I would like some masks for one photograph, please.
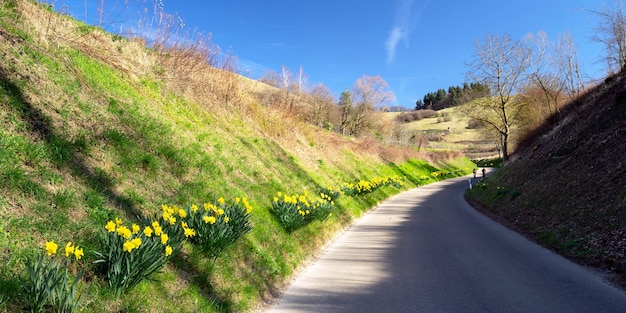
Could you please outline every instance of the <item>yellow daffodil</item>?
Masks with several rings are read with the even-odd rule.
[[[168,246],[165,247],[165,255],[167,256],[171,255],[173,251],[172,247],[168,245]]]
[[[151,236],[153,232],[152,228],[149,226],[147,226],[145,227],[143,232],[146,237],[151,237]]]
[[[74,250],[74,253],[76,260],[80,260],[84,254],[84,253],[83,249],[76,246]]]
[[[216,213],[217,216],[220,216],[224,214],[224,209],[221,209],[221,208],[217,210]]]
[[[133,249],[134,249],[138,248],[142,243],[141,238],[136,238],[125,242],[123,245],[123,251],[131,253]]]
[[[77,261],[85,255],[85,252],[83,252],[83,249],[76,246],[74,249],[74,256],[75,256]]]
[[[113,221],[109,221],[105,226],[105,229],[109,232],[114,232],[116,229],[116,225]]]
[[[158,225],[154,227],[154,234],[157,236],[162,236],[162,228],[157,224]]]
[[[71,242],[68,242],[65,247],[65,256],[68,257],[73,254],[74,254],[75,250],[75,248],[72,244]]]
[[[48,257],[57,253],[58,245],[53,241],[47,241],[45,245],[45,249],[47,253]]]
[[[184,233],[185,237],[192,237],[196,235],[196,234],[195,230],[194,230],[190,228],[184,228]]]
[[[192,212],[197,212],[199,208],[198,207],[196,204],[193,204],[191,207]]]
[[[227,223],[229,222],[230,218],[227,216],[224,217],[224,222]]]
[[[118,235],[122,236],[123,238],[128,239],[131,237],[131,230],[129,229],[125,226],[121,226],[117,228],[117,231]]]
[[[131,229],[132,227],[132,233],[135,234],[139,233],[140,229],[141,230],[140,226],[136,224],[132,224]]]
[[[178,214],[181,218],[185,218],[187,215],[186,211],[184,209],[180,209],[178,210]]]
[[[176,218],[172,216],[169,218],[169,223],[170,225],[174,225],[176,222]]]
[[[242,203],[243,201],[244,206],[246,209],[246,213],[249,214],[253,209],[253,208],[248,202],[246,198],[244,198],[246,197],[242,198]],[[276,197],[275,199],[277,199]]]
[[[215,224],[214,223],[216,222],[216,218],[213,216],[204,216],[203,219],[205,223]]]
[[[122,225],[123,222],[121,218],[117,218],[116,217],[115,222],[117,226]]]
[[[188,224],[184,221],[182,221],[181,224],[182,228],[188,228]]]
[[[135,247],[134,243],[131,241],[126,241],[123,245],[123,251],[128,252],[130,253]]]
[[[137,237],[138,238],[135,238],[131,240],[135,246],[136,248],[140,246],[142,243],[142,242],[141,238]]]
[[[175,214],[175,213],[178,209],[178,207],[176,206],[171,207],[166,205],[162,205],[162,210],[165,215],[166,213],[170,215]]]
[[[222,197],[221,197],[216,201],[220,204],[223,205],[225,203],[225,199]]]
[[[169,238],[167,234],[166,233],[162,233],[164,234],[161,234],[160,239],[161,237],[161,242],[162,244],[166,244]]]
[[[235,201],[236,204],[239,204],[241,200],[240,198],[236,198]]]

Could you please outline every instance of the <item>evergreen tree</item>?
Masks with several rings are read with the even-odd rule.
[[[420,99],[419,98],[416,102],[415,110],[419,110],[424,108],[424,102]]]

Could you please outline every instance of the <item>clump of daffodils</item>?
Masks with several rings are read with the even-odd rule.
[[[176,205],[161,205],[161,213],[151,218],[144,217],[140,223],[126,223],[120,218],[108,221],[104,226],[101,233],[101,243],[102,251],[96,252],[97,259],[95,263],[100,264],[106,274],[109,285],[114,291],[116,298],[162,267],[171,258],[179,252],[184,241],[188,241],[199,246],[208,254],[216,257],[225,249],[239,238],[251,230],[251,224],[249,220],[249,213],[253,210],[246,198],[236,198],[233,202],[227,203],[223,197],[212,203],[205,203],[201,208],[195,204],[188,207],[182,208]]]
[[[187,217],[185,221],[187,226],[194,230],[193,236],[189,236],[190,242],[198,247],[210,256],[217,257],[226,249],[251,230],[252,226],[250,221],[249,216],[253,208],[246,198],[237,198],[232,201],[226,201],[222,196],[215,201],[205,203],[200,206],[194,204],[185,208],[184,211]]]
[[[400,178],[396,176],[392,176],[390,177],[376,177],[370,181],[366,181],[360,180],[355,183],[343,183],[340,187],[344,194],[351,196],[368,194],[377,190],[382,187],[387,186],[392,186],[397,188],[401,188],[404,184],[404,178]]]
[[[77,286],[81,279],[83,271],[73,276],[68,269],[69,262],[78,261],[85,255],[83,249],[71,242],[66,243],[63,250],[59,253],[59,245],[53,240],[46,242],[42,254],[39,255],[36,260],[26,259],[26,276],[20,278],[21,286],[21,293],[32,312],[40,312],[45,310],[49,310],[61,312],[76,312],[82,303],[88,291],[79,293]]]
[[[334,203],[332,197],[324,193],[319,193],[319,198],[310,196],[307,193],[303,194],[289,195],[278,192],[273,199],[271,211],[283,228],[288,232],[292,232],[308,224],[316,219],[322,220],[330,216],[334,207]]]
[[[181,247],[182,241],[179,235],[175,234],[169,235],[168,230],[172,229],[170,222],[174,221],[178,216],[164,213],[161,220],[155,220],[141,225],[134,223],[125,223],[119,218],[109,221],[104,225],[100,238],[102,250],[95,253],[97,258],[95,263],[100,264],[106,274],[107,280],[117,298],[125,292],[162,267]],[[184,234],[184,229],[179,232]]]
[[[340,186],[335,184],[330,184],[332,185],[327,185],[320,188],[319,191],[320,194],[323,194],[330,198],[331,201],[335,201],[344,193]]]

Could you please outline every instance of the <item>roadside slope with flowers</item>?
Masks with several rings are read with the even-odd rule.
[[[138,44],[77,22],[30,1],[0,0],[0,229],[0,312],[51,310],[98,312],[229,312],[250,310],[280,286],[297,268],[339,230],[380,201],[404,189],[463,174],[474,165],[458,153],[417,153],[413,150],[381,146],[370,139],[349,139],[303,124],[258,103],[242,89],[239,100],[226,103],[207,96],[211,101],[196,103],[170,88],[159,76],[164,70],[154,52]],[[278,193],[314,196],[344,184],[352,189],[316,214],[317,218],[287,231],[273,211],[273,197]],[[403,185],[383,184],[391,177],[403,178]],[[328,199],[320,195],[318,201],[325,205]],[[307,215],[301,206],[298,217]]]

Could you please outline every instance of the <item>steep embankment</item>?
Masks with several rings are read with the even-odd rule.
[[[85,248],[85,256],[71,271],[86,270],[85,280],[78,285],[82,291],[89,283],[92,287],[86,310],[94,312],[185,312],[242,311],[252,307],[289,276],[302,261],[309,257],[340,229],[379,201],[400,190],[388,186],[360,197],[341,197],[335,204],[334,215],[323,222],[314,222],[291,234],[284,231],[270,213],[271,201],[276,192],[315,193],[325,184],[368,180],[381,176],[404,176],[408,179],[405,188],[437,180],[430,172],[465,170],[473,165],[468,160],[453,154],[417,154],[409,149],[384,148],[373,141],[344,138],[304,124],[278,111],[261,106],[246,90],[249,83],[241,79],[238,88],[228,90],[228,100],[220,96],[219,81],[235,82],[229,74],[194,64],[201,74],[175,72],[194,60],[182,58],[174,61],[175,53],[163,56],[136,43],[77,22],[30,1],[0,0],[0,188],[0,290],[0,310],[12,312],[27,308],[21,296],[18,276],[23,275],[24,261],[40,254],[44,243],[50,239],[60,243],[71,241]],[[246,196],[254,208],[251,214],[253,230],[215,261],[188,244],[166,266],[164,270],[117,299],[112,294],[103,275],[92,263],[99,248],[99,234],[107,221],[117,217],[136,222],[137,216],[156,213],[162,204],[199,204],[223,197],[230,199]]]
[[[537,140],[515,154],[510,162],[478,188],[469,193],[470,197],[483,203],[488,211],[548,247],[568,257],[583,263],[613,270],[623,274],[626,269],[626,135],[626,73],[624,72],[610,78],[569,105],[563,113],[560,123],[554,126],[547,124],[539,130],[542,134]]]

